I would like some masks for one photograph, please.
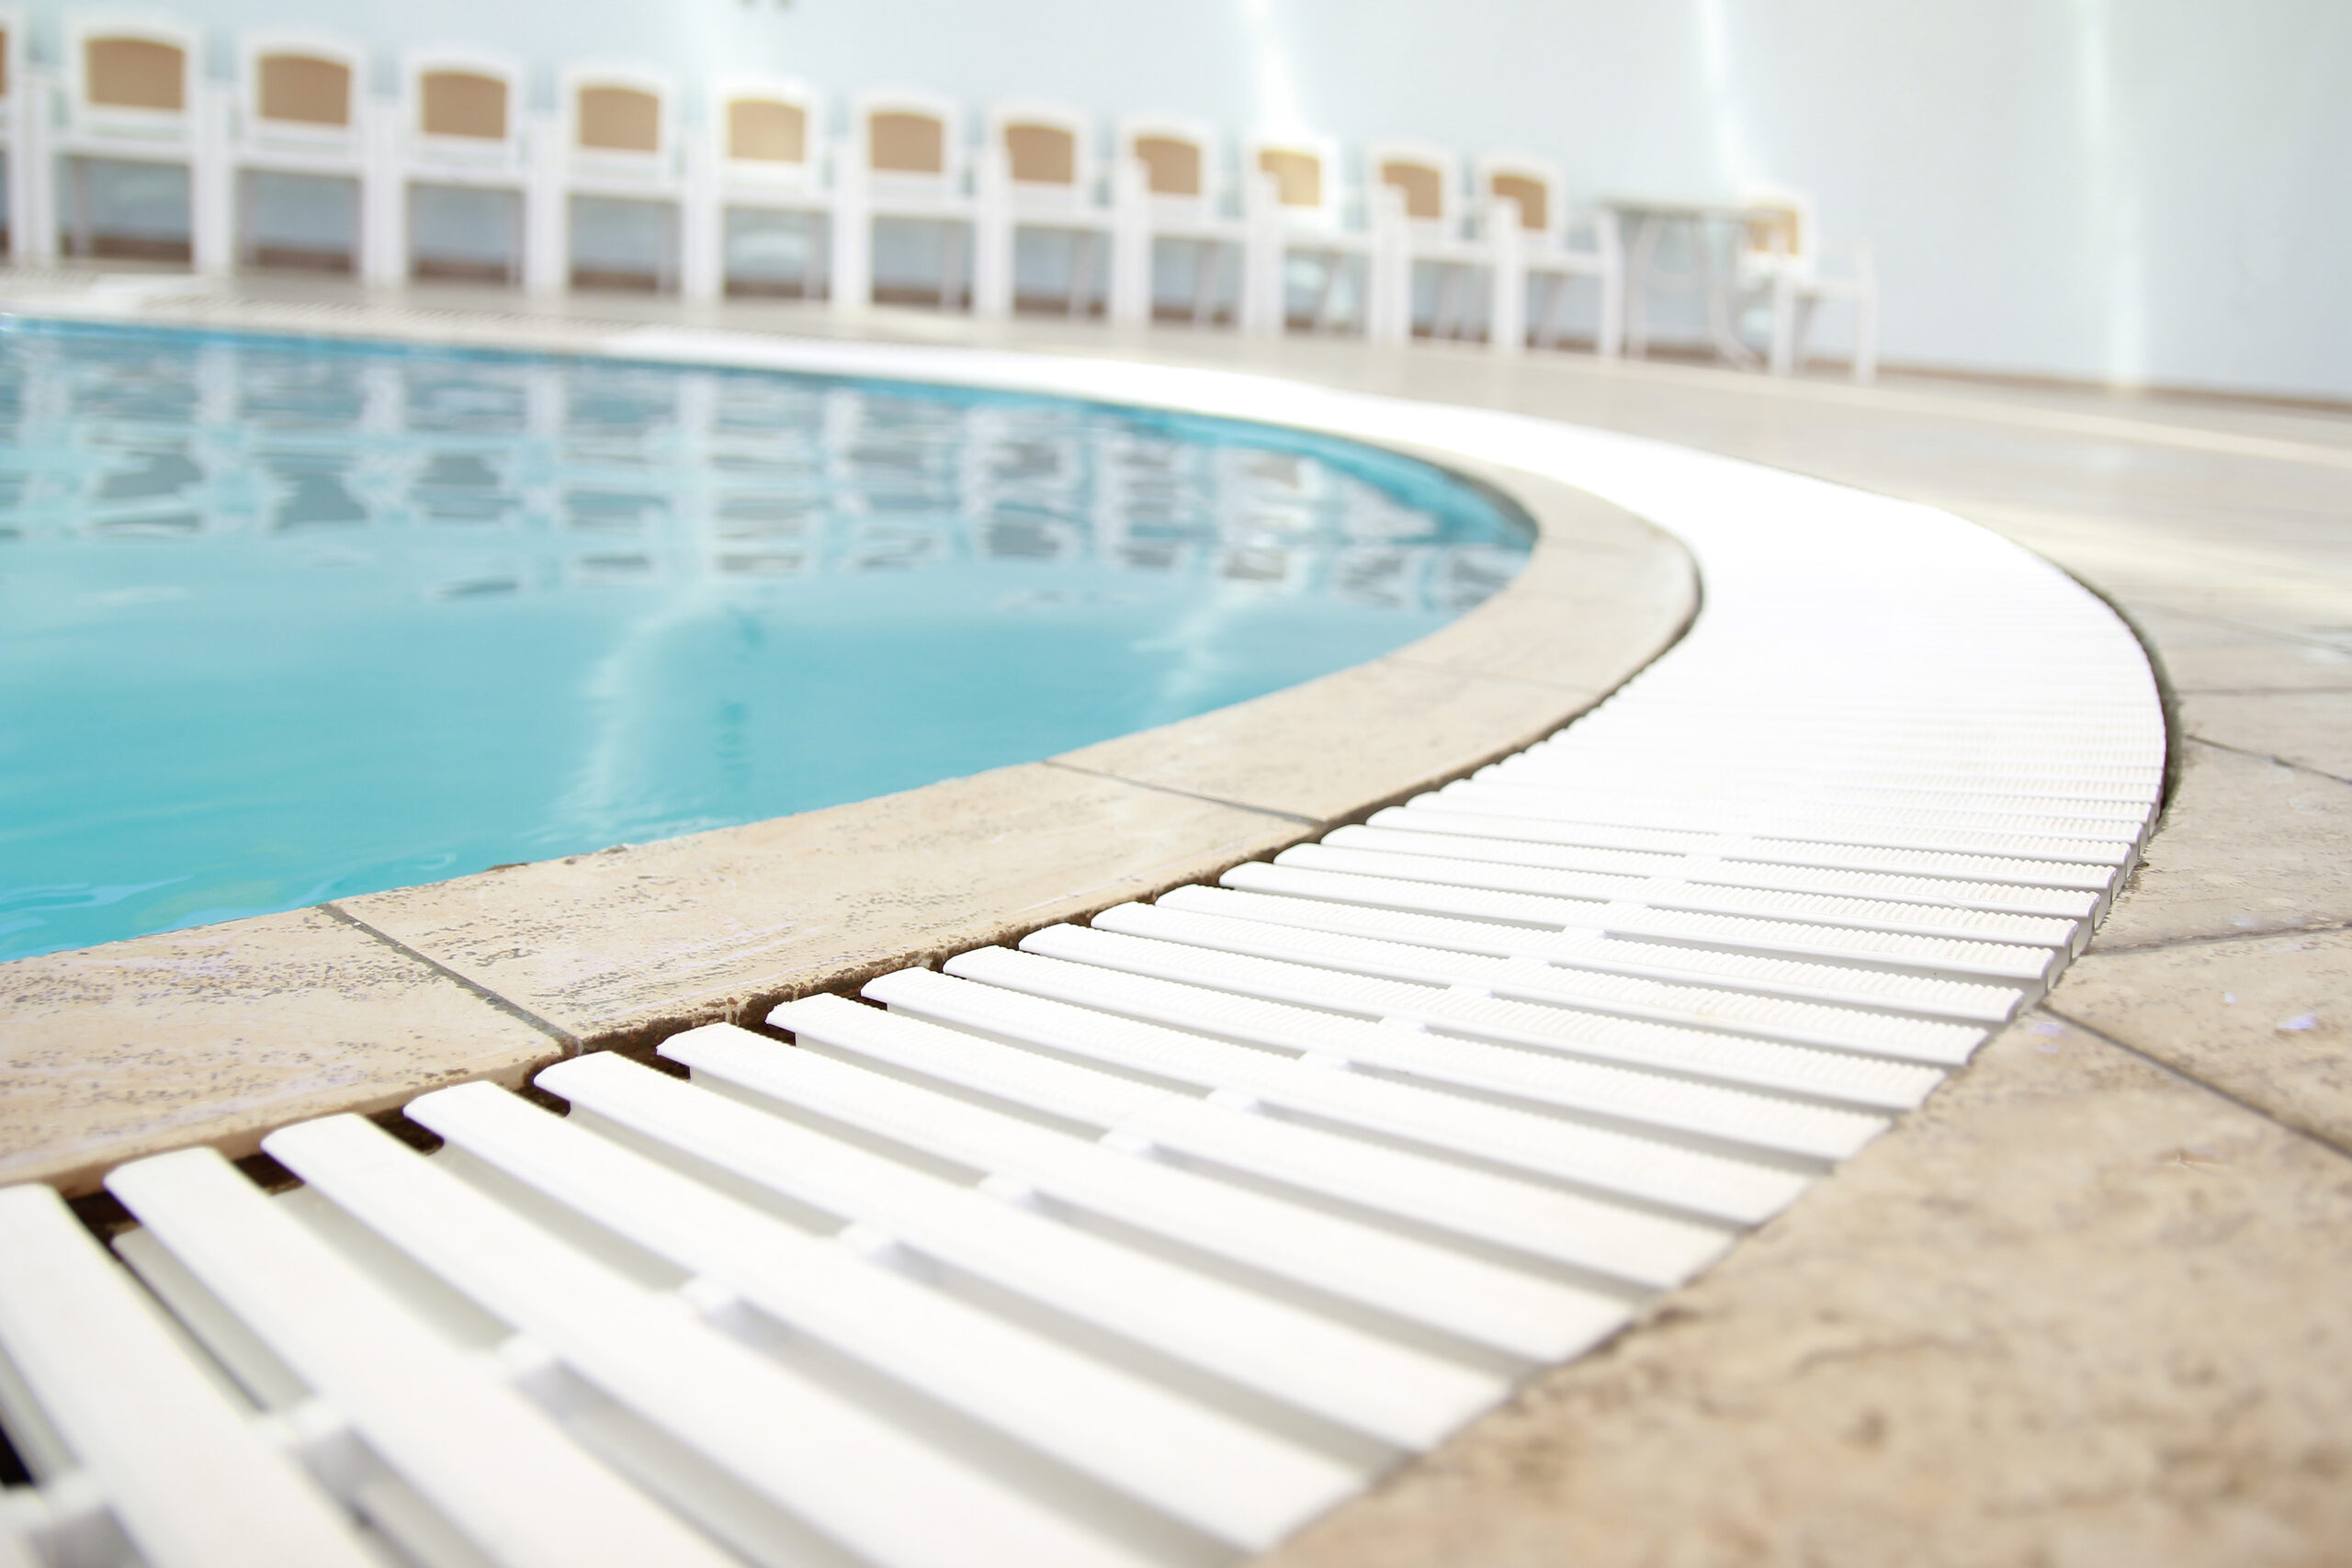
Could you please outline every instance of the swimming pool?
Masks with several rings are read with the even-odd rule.
[[[27,955],[836,804],[1030,759],[1215,708],[1356,663],[1424,635],[1497,590],[1525,558],[1528,529],[1491,496],[1424,463],[1348,442],[1238,423],[938,387],[477,352],[14,322],[0,338],[0,958]]]

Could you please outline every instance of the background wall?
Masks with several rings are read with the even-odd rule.
[[[1777,179],[1815,190],[1829,241],[1867,235],[1881,258],[1886,359],[1897,363],[2352,400],[2352,9],[2335,0],[181,0],[175,14],[212,28],[216,73],[229,73],[235,33],[250,28],[330,28],[381,44],[385,88],[401,47],[465,42],[534,62],[549,101],[554,65],[601,57],[662,66],[688,84],[713,69],[784,70],[839,94],[893,82],[938,89],[977,105],[996,96],[1049,96],[1104,114],[1154,107],[1203,115],[1235,131],[1257,123],[1297,123],[1355,141],[1382,133],[1425,135],[1464,150],[1519,145],[1564,162],[1575,193],[1726,194],[1744,178]],[[32,6],[36,51],[53,57],[58,20],[77,0]],[[1845,324],[1830,319],[1822,345],[1835,351]]]

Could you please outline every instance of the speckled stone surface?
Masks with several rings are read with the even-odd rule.
[[[2352,1153],[2352,931],[2335,930],[2090,953],[2072,967],[2046,1004],[2050,1009],[2218,1089],[2275,1118]]]
[[[2097,947],[2109,951],[2207,937],[2331,927],[2352,922],[2352,785],[2270,760],[2191,740],[2182,747],[2182,767],[2177,792],[2133,880],[2140,897],[2120,899],[2098,934]]]
[[[2343,1563],[2352,1528],[2352,1328],[2341,1243],[2352,1235],[2352,1161],[2102,1041],[2038,1013],[2006,1032],[1938,1097],[1608,1348],[1533,1381],[1515,1402],[1264,1561],[1280,1568],[1713,1568],[1733,1564],[1795,1568],[2133,1568]]]
[[[1033,762],[860,803],[655,843],[521,866],[343,901],[352,915],[591,1043],[621,1043],[715,1020],[754,1018],[779,1001],[997,941],[1206,874],[1295,841],[1310,828],[1286,818]]]
[[[204,1142],[237,1157],[254,1152],[263,1133],[288,1122],[337,1111],[390,1110],[429,1089],[479,1077],[514,1085],[565,1053],[564,1044],[424,963],[322,911],[305,910],[10,962],[0,974],[0,1185],[40,1179],[74,1194],[94,1189],[104,1169],[130,1157]]]

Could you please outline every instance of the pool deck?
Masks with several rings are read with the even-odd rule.
[[[1531,1382],[1517,1399],[1275,1553],[1283,1563],[2340,1563],[2352,1520],[2352,416],[1896,379],[1877,389],[1547,355],[1504,363],[1470,351],[1156,333],[1134,339],[1055,322],[986,332],[937,317],[876,315],[865,334],[1254,369],[1327,384],[1521,411],[1690,445],[1950,509],[2044,554],[2111,598],[2162,659],[2177,701],[2176,793],[2132,886],[2063,983],[1931,1101],[1607,1348]],[[369,1048],[420,1088],[464,1076],[515,1077],[588,1039],[623,1044],[675,1026],[628,980],[514,983],[522,931],[472,926],[469,884],[558,929],[626,881],[655,884],[616,930],[695,931],[718,899],[698,848],[707,837],[624,852],[625,880],[584,857],[270,919],[289,976],[198,932],[53,958],[8,966],[15,1081],[85,1053],[92,998],[129,988],[164,998],[118,1079],[161,1102],[220,1104],[248,998],[300,991],[308,1032],[278,1047],[270,1070],[327,1106],[357,1098],[348,1042],[378,1029],[384,987],[415,1023]],[[1397,698],[1344,732],[1374,735],[1429,711],[1422,682],[1476,682],[1492,705],[1376,779],[1255,775],[1256,739],[1294,722],[1250,705],[1190,722],[1204,743],[1137,761],[1133,741],[947,785],[969,809],[1068,833],[1084,810],[1109,862],[1041,881],[1013,927],[962,900],[1041,872],[1016,853],[952,886],[920,807],[894,823],[902,865],[922,865],[924,893],[882,899],[922,940],[863,960],[885,968],[1212,873],[1515,745],[1578,710],[1679,625],[1671,554],[1621,514],[1560,496],[1561,513],[1597,530],[1586,547],[1650,562],[1649,614],[1582,651],[1497,647],[1488,611],[1395,657]],[[230,300],[119,293],[127,318],[366,329],[371,313],[522,335],[689,319],[668,306],[601,299],[535,313],[511,297],[436,293],[371,307],[353,292],[291,285]],[[824,812],[741,829],[796,874],[839,835]],[[742,307],[707,320],[742,330],[837,334],[830,317],[788,307]],[[85,286],[17,277],[0,298],[67,309]],[[697,1005],[739,1007],[760,992],[718,962]],[[254,1124],[318,1112],[269,1085]],[[854,956],[788,979],[816,990],[859,977]],[[1369,701],[1373,675],[1330,677]],[[1132,824],[1178,821],[1164,844]]]

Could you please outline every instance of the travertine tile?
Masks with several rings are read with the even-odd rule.
[[[621,1043],[717,1020],[756,1016],[778,1001],[985,943],[1204,876],[1296,840],[1307,829],[1283,818],[1043,764],[1023,764],[847,806],[649,844],[540,863],[343,901],[354,916],[580,1037],[589,1045]]]
[[[1266,1561],[1282,1568],[2324,1568],[2352,1536],[2352,1314],[2344,1311],[2342,1259],[2352,1251],[2352,1161],[2060,1022],[2034,1014],[1985,1048],[1969,1072],[1617,1343],[1532,1382],[1517,1400],[1361,1502],[1340,1508]]]
[[[2179,703],[2182,728],[2188,735],[2222,746],[2271,758],[2343,780],[2352,780],[2352,691],[2184,694]]]
[[[15,961],[0,968],[0,1185],[39,1179],[78,1193],[122,1159],[210,1143],[235,1157],[253,1153],[262,1134],[287,1122],[339,1111],[386,1111],[430,1089],[480,1077],[514,1084],[564,1053],[560,1043],[421,962],[319,910],[302,910]]]
[[[2071,967],[2046,1004],[2054,1011],[2105,1033],[2352,1154],[2352,932],[2335,931],[2207,942],[2120,953],[2092,952]]]
[[[2140,630],[2154,640],[2176,691],[2184,694],[2290,690],[2335,691],[2347,710],[2352,710],[2352,638],[2339,643],[2269,635],[2164,610],[2126,604]]]
[[[1607,688],[1579,691],[1570,686],[1432,668],[1394,656],[1140,735],[1116,739],[1067,753],[1057,761],[1105,774],[1327,822],[1450,779],[1549,733],[1599,700]]]
[[[2132,880],[2133,895],[2120,899],[2098,935],[2097,949],[2108,951],[2183,940],[2333,926],[2352,922],[2352,786],[2324,776],[2193,741],[2181,747],[2183,767],[2177,793]]]

